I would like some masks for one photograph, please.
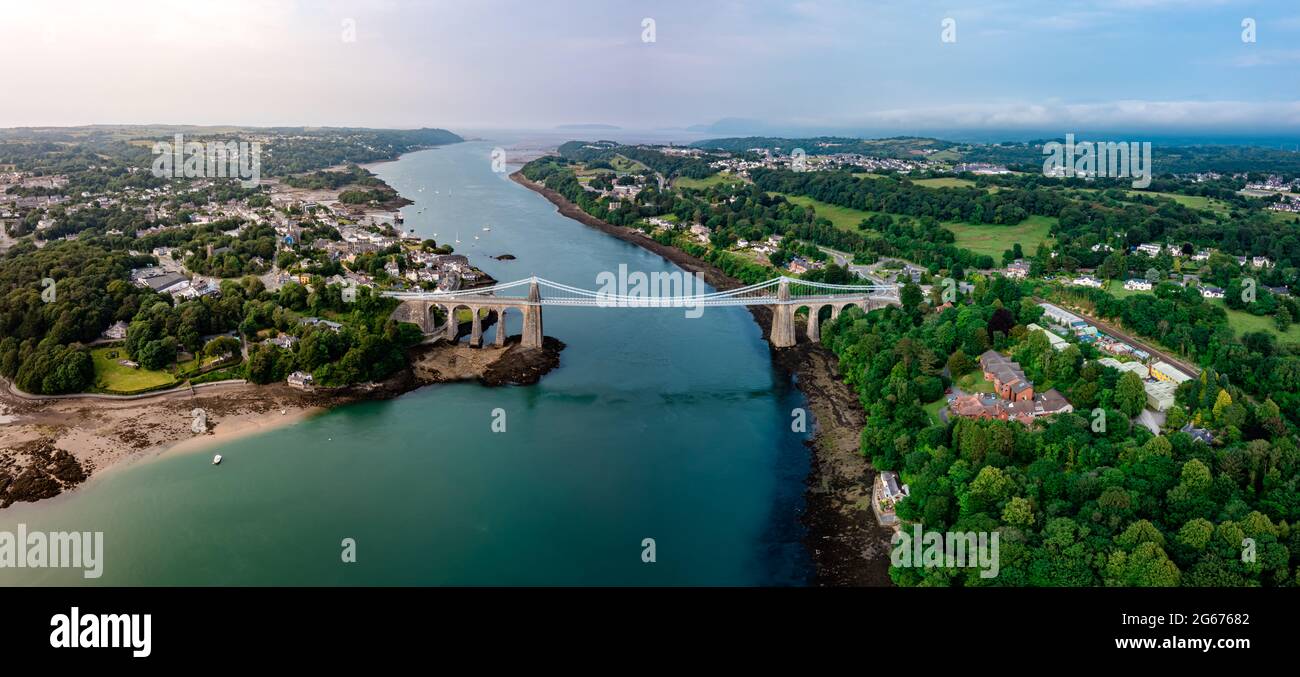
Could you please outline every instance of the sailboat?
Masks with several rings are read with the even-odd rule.
[[[460,243],[458,231],[457,230],[456,235],[455,240],[454,240],[456,244],[459,244]]]

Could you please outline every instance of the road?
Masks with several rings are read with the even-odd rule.
[[[829,255],[836,264],[846,268],[851,272],[876,284],[888,284],[886,281],[874,274],[874,266],[854,264],[851,255],[823,246],[818,246],[822,251]]]

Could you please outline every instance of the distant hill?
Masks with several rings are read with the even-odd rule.
[[[792,138],[756,136],[709,139],[692,143],[693,147],[739,152],[754,148],[769,148],[787,154],[799,147],[810,155],[825,155],[837,153],[857,153],[874,156],[913,159],[957,148],[960,144],[954,142],[924,137],[895,137],[879,139],[863,139],[848,137],[824,136],[805,138]]]

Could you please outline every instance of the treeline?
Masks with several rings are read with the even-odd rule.
[[[336,190],[345,186],[354,185],[374,188],[387,185],[371,172],[356,165],[350,165],[345,170],[317,171],[308,174],[286,177],[283,182],[291,187],[316,190]]]
[[[954,188],[932,189],[894,178],[858,178],[847,172],[801,172],[760,168],[750,172],[754,182],[761,190],[808,196],[823,202],[859,210],[933,218],[942,221],[957,221],[981,224],[1018,224],[1030,215],[1056,216],[1069,201],[1056,192],[1041,190],[1001,190],[993,193],[977,188]]]
[[[752,136],[713,139],[696,142],[690,145],[700,148],[723,150],[734,153],[745,153],[754,148],[771,149],[788,156],[796,149],[802,149],[809,155],[822,155],[842,153],[852,153],[870,156],[904,159],[916,159],[916,151],[938,151],[958,147],[956,143],[933,138],[904,136],[876,139],[825,136],[806,138],[791,138]]]
[[[639,162],[667,178],[672,178],[678,176],[703,179],[718,172],[709,166],[711,157],[698,158],[686,156],[669,155],[653,149],[622,145],[611,141],[586,142],[582,141],[572,141],[562,144],[557,150],[558,154],[567,160],[588,163],[601,163],[610,168],[610,161],[618,155]]]

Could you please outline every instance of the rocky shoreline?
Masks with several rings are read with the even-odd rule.
[[[802,522],[807,530],[804,542],[815,563],[816,586],[892,586],[888,573],[892,529],[878,525],[870,506],[871,490],[876,474],[859,450],[859,442],[866,416],[855,392],[839,377],[837,356],[823,346],[806,341],[801,323],[797,323],[801,342],[790,348],[770,348],[774,366],[794,378],[796,385],[806,397],[816,423],[813,437],[808,443],[811,459]],[[742,286],[741,282],[723,273],[719,268],[679,250],[648,238],[639,230],[611,224],[587,214],[560,194],[530,180],[517,171],[511,174],[512,180],[536,192],[556,206],[560,214],[656,253],[689,272],[702,274],[707,283],[720,291]],[[772,312],[764,306],[748,306],[751,313],[765,335],[771,334]]]

